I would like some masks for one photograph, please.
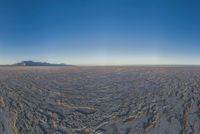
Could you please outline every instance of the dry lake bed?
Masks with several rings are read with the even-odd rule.
[[[200,134],[200,66],[174,66],[168,67],[150,66],[148,67],[131,66],[127,67],[0,67],[0,134]]]

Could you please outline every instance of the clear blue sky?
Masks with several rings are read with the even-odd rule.
[[[0,0],[0,64],[8,64],[24,60],[29,60],[53,62],[60,63],[58,62],[73,64],[84,65],[123,64],[200,64],[200,1],[196,0]]]

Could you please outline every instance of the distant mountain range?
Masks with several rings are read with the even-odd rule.
[[[22,62],[11,65],[14,66],[70,66],[72,65],[67,65],[62,63],[60,64],[53,64],[55,63],[51,64],[53,63],[41,62],[27,61],[22,61]]]

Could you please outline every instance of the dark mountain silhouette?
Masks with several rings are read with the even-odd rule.
[[[22,61],[22,62],[14,64],[13,66],[69,66],[71,65],[62,64],[64,63],[58,64],[54,64],[45,62],[41,62],[27,61]]]

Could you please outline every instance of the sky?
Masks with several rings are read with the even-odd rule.
[[[124,65],[147,64],[200,64],[200,1],[196,0],[16,0],[0,0],[0,64],[10,64],[21,61],[26,60],[43,61],[55,63],[62,63],[78,65]]]

